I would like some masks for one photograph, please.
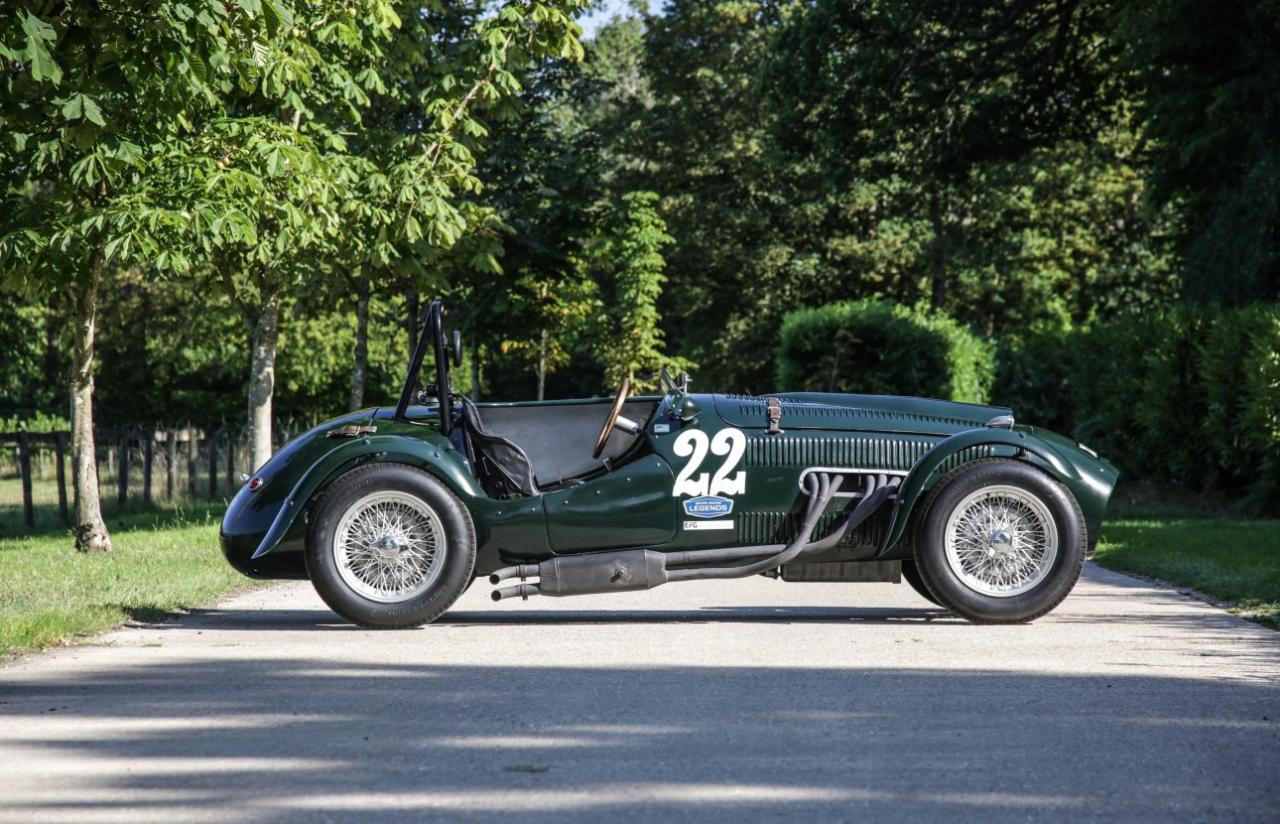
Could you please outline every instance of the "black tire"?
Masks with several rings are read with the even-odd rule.
[[[902,560],[901,565],[901,574],[903,579],[922,597],[934,604],[941,606],[937,598],[930,592],[913,560]]]
[[[474,525],[467,510],[450,490],[426,472],[404,464],[376,463],[352,470],[335,481],[317,504],[309,530],[304,558],[309,576],[318,594],[335,613],[363,627],[392,629],[419,626],[433,621],[445,612],[465,590],[473,579],[476,549]],[[402,601],[382,602],[361,595],[340,575],[333,545],[338,526],[347,510],[372,493],[386,491],[404,493],[426,505],[437,517],[444,533],[443,566],[426,590]]]
[[[1020,461],[1005,459],[984,459],[965,464],[944,476],[929,494],[917,519],[914,546],[915,565],[926,588],[942,606],[975,623],[1018,623],[1032,621],[1056,607],[1073,588],[1081,572],[1087,549],[1087,528],[1077,502],[1065,487],[1039,469]],[[945,533],[951,513],[972,494],[987,486],[1011,486],[1035,498],[1044,505],[1056,528],[1058,541],[1056,557],[1042,579],[1029,589],[1019,594],[1000,596],[983,593],[965,583],[947,560]]]

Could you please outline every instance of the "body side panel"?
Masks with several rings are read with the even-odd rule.
[[[601,477],[543,495],[505,500],[490,499],[479,486],[464,454],[433,426],[366,412],[329,422],[293,442],[259,471],[266,483],[253,494],[243,487],[233,500],[223,524],[223,546],[229,560],[245,573],[282,578],[290,565],[281,556],[298,556],[305,543],[308,504],[338,477],[357,466],[376,461],[404,463],[430,472],[453,491],[470,513],[476,529],[478,575],[509,564],[542,561],[554,554],[642,546],[664,551],[784,543],[797,533],[803,502],[801,477],[815,467],[903,476],[898,498],[814,561],[905,557],[902,539],[917,503],[942,475],[964,462],[985,457],[1012,457],[1032,463],[1067,485],[1080,504],[1094,538],[1117,474],[1111,465],[1092,458],[1065,438],[1024,427],[1008,430],[969,425],[951,434],[937,432],[936,414],[928,420],[903,418],[897,423],[874,417],[859,421],[866,429],[850,428],[856,418],[834,414],[829,428],[790,427],[785,409],[781,434],[767,432],[762,400],[748,410],[736,396],[692,395],[697,414],[684,421],[665,400],[644,429],[649,452]],[[820,520],[814,536],[826,535],[857,503],[854,497],[837,497]],[[373,420],[378,430],[353,439],[329,439],[326,431],[357,420]],[[716,510],[697,510],[689,487],[677,488],[677,479],[706,484]],[[708,446],[700,455],[689,445],[698,439]],[[908,415],[924,414],[918,403]]]
[[[675,535],[677,524],[675,501],[671,494],[674,477],[668,463],[659,456],[647,455],[624,465],[612,472],[584,483],[548,493],[543,498],[546,513],[547,531],[551,546],[556,553],[569,553],[617,548],[651,546],[669,543]]]

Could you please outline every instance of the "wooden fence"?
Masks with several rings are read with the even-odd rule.
[[[95,441],[99,489],[104,511],[142,509],[186,499],[209,500],[232,497],[243,481],[243,475],[253,470],[250,445],[242,430],[229,428],[203,429],[188,427],[175,428],[123,427],[97,430]],[[71,440],[68,432],[21,432],[0,434],[0,519],[16,523],[20,509],[21,525],[6,523],[0,533],[33,531],[38,522],[71,524],[74,490],[71,475]],[[276,444],[281,444],[303,428],[291,422],[276,426]]]

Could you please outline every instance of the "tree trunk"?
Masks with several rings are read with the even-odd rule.
[[[545,381],[547,370],[547,361],[548,331],[543,328],[541,335],[537,368],[537,400],[544,400],[545,388]]]
[[[408,358],[412,359],[417,343],[418,336],[419,308],[420,297],[418,290],[410,289],[406,293],[407,314],[405,320],[405,327],[407,335],[408,351]]]
[[[356,318],[357,322],[352,377],[347,410],[352,411],[360,409],[364,404],[364,397],[368,360],[368,326],[370,291],[368,275],[361,275],[357,282]]]
[[[274,367],[277,349],[279,326],[279,293],[265,295],[258,317],[250,332],[252,357],[248,399],[248,426],[254,471],[262,467],[272,455],[272,401],[274,386]]]
[[[73,370],[70,383],[72,411],[72,462],[76,520],[74,530],[76,550],[87,552],[106,552],[111,550],[111,541],[101,514],[94,436],[93,395],[93,366],[97,303],[104,263],[99,249],[91,260],[89,284],[71,290],[75,317],[75,345],[73,355]]]

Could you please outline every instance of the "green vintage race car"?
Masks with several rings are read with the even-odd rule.
[[[494,600],[650,589],[671,582],[765,575],[791,582],[906,581],[929,600],[975,622],[1027,622],[1051,610],[1070,592],[1095,541],[1118,471],[1086,447],[1054,433],[1016,424],[1009,409],[909,397],[781,392],[766,396],[692,393],[687,377],[662,376],[662,395],[631,397],[626,383],[612,399],[477,404],[451,390],[450,367],[460,365],[461,339],[446,333],[443,306],[433,302],[396,407],[359,411],[322,424],[289,443],[238,490],[220,528],[223,553],[234,567],[253,577],[308,577],[331,609],[361,626],[394,628],[424,624],[443,614],[476,578],[488,576]],[[429,351],[434,355],[434,382],[423,387],[418,378]]]

